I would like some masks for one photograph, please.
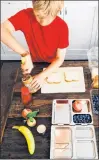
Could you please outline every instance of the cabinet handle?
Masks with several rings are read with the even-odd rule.
[[[67,15],[67,8],[65,8],[65,15]]]

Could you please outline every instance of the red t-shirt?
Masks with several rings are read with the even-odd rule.
[[[36,19],[33,13],[33,8],[27,8],[29,9],[24,9],[12,16],[8,19],[13,25],[14,26],[16,31],[19,30],[20,30],[23,32],[27,42],[32,58],[33,62],[52,62],[56,55],[56,52],[58,48],[62,49],[68,47],[69,43],[68,36],[68,27],[66,23],[61,18],[57,16],[53,21],[53,22],[48,25],[42,27]]]

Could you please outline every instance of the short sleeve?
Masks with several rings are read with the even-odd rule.
[[[60,29],[59,42],[58,48],[62,49],[68,47],[69,45],[69,31],[68,26],[64,21],[61,25]]]
[[[23,31],[21,30],[23,30],[23,26],[27,25],[26,24],[26,18],[25,9],[22,10],[18,12],[14,15],[8,18],[8,19],[12,24],[17,32],[18,29],[19,30]]]

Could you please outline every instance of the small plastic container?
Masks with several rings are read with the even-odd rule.
[[[40,124],[37,128],[37,132],[42,135],[44,135],[46,131],[46,126],[42,124]]]
[[[98,47],[92,47],[87,53],[89,65],[90,70],[93,68],[98,68]]]
[[[88,52],[87,54],[88,58],[88,63],[91,74],[92,83],[91,87],[94,89],[95,88],[96,89],[97,88],[98,90],[99,86],[99,81],[98,83],[99,79],[99,75],[98,64],[98,47],[92,47]]]

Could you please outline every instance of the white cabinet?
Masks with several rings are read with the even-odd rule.
[[[2,46],[2,42],[1,45],[1,60],[2,58],[2,57],[5,53]]]
[[[63,19],[64,19],[64,7],[60,12],[58,16]]]
[[[65,2],[64,15],[64,19],[67,23],[69,28],[69,42],[70,44],[67,51],[66,58],[67,59],[86,59],[87,57],[87,52],[95,43],[95,37],[97,32],[97,28],[98,24],[97,25],[98,19],[97,14],[98,16],[97,7],[97,3],[88,2],[84,1],[82,4],[82,1],[81,1],[77,3],[75,2],[77,1],[71,2],[68,3],[66,0]]]
[[[19,11],[25,8],[26,8],[26,4],[21,2],[21,4],[17,1],[2,1],[1,6],[1,22],[5,21],[5,20]],[[4,55],[3,53],[1,58],[4,60],[19,60],[20,58],[21,57],[8,47],[2,43],[2,47],[5,53]],[[22,32],[20,31],[16,31],[18,32],[14,32],[13,34],[15,37],[20,43],[21,44],[26,48],[28,49],[28,47],[26,41]]]
[[[32,1],[28,1],[26,4],[26,8],[32,8],[33,6]]]

